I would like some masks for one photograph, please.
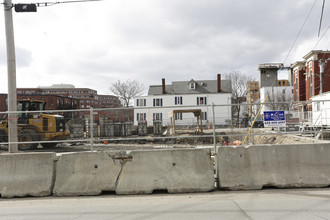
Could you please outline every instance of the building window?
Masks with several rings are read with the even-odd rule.
[[[162,113],[153,113],[153,121],[162,121]]]
[[[197,105],[207,105],[207,97],[197,97]]]
[[[175,120],[182,120],[183,119],[182,115],[184,114],[181,113],[175,113]]]
[[[314,105],[315,111],[320,111],[320,102],[316,102],[318,103],[314,103]]]
[[[175,97],[175,105],[182,105],[183,104],[183,100],[182,96],[178,97]]]
[[[195,89],[196,87],[196,83],[190,83],[189,86],[190,89]]]
[[[157,99],[153,99],[153,106],[163,106],[163,102],[162,98],[155,98]]]
[[[136,106],[146,106],[146,99],[137,99],[136,102]]]
[[[145,121],[146,119],[146,113],[137,113],[137,118],[136,116],[137,120],[138,121]]]
[[[203,116],[203,120],[208,120],[207,117],[207,112],[202,112]]]

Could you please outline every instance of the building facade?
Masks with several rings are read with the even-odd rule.
[[[162,80],[162,85],[149,86],[148,96],[139,96],[134,98],[134,124],[137,125],[139,121],[146,121],[150,127],[154,121],[162,121],[162,125],[171,125],[170,114],[173,110],[191,110],[200,109],[202,112],[202,120],[204,125],[213,121],[212,102],[215,106],[215,125],[226,125],[230,124],[231,118],[231,82],[228,80],[221,80],[221,76],[219,73],[216,80],[202,80],[178,81],[174,82],[170,85],[165,85],[165,79]],[[177,113],[173,116],[176,125],[193,125],[197,123],[196,118],[192,113]]]
[[[330,51],[313,50],[304,56],[304,60],[295,63],[291,65],[293,72],[293,84],[295,93],[294,97],[295,101],[311,101],[313,97],[326,92],[330,91],[330,62],[328,62],[330,59]],[[308,111],[312,111],[313,105],[309,104],[306,106],[301,107],[301,110]]]
[[[47,87],[29,88],[17,88],[17,100],[40,100],[46,102],[45,109],[48,110],[70,110],[75,109],[80,110],[79,112],[73,113],[68,113],[68,117],[74,118],[78,117],[89,116],[90,112],[88,110],[91,108],[96,109],[113,108],[117,108],[122,107],[120,100],[116,96],[110,95],[98,95],[96,90],[91,89],[87,88],[76,88],[72,85],[66,84],[60,84]],[[100,116],[107,116],[112,119],[122,121],[128,117],[123,117],[118,109],[118,112],[110,111],[100,111],[96,112],[95,116],[95,120],[98,120]],[[0,94],[0,111],[2,112],[7,111],[7,94]],[[130,114],[132,120],[132,112],[128,114]],[[84,109],[87,111],[82,111],[80,111]]]
[[[253,114],[253,106],[252,104],[256,102],[260,98],[259,83],[258,81],[248,81],[247,84],[246,102],[248,105],[247,104],[247,109],[248,117],[251,118]]]

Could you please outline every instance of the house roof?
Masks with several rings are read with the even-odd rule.
[[[217,90],[217,80],[192,80],[188,81],[175,81],[170,85],[165,85],[166,94],[172,95],[179,94],[197,94],[214,93],[218,93]],[[150,85],[149,88],[148,95],[163,95],[162,90],[162,85]],[[232,92],[231,85],[231,81],[229,80],[221,80],[221,93],[230,93]],[[196,83],[195,89],[190,89],[189,84],[189,83],[193,82]]]

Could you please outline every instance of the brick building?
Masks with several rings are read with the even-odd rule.
[[[45,110],[71,110],[78,109],[78,105],[79,101],[78,99],[65,97],[56,95],[51,95],[31,94],[21,94],[16,96],[18,101],[23,100],[38,100],[43,101],[47,104],[45,106]],[[4,112],[8,110],[7,103],[7,94],[0,94],[0,112]],[[78,117],[78,113],[76,112],[68,112],[64,113],[60,113],[63,114],[65,118],[69,119]]]
[[[120,100],[116,96],[110,95],[98,95],[96,90],[85,88],[76,88],[72,85],[64,84],[59,84],[48,87],[28,88],[17,88],[17,100],[25,100],[29,99],[34,100],[41,100],[46,102],[45,110],[61,110],[84,109],[87,111],[81,111],[73,113],[68,113],[67,117],[75,118],[89,115],[89,111],[86,110],[94,107],[94,109],[107,108],[115,108],[122,107]],[[0,111],[2,112],[7,111],[7,94],[0,94]],[[100,111],[95,116],[95,120],[98,120],[99,116],[104,115],[113,115],[115,114],[104,111]]]
[[[330,57],[330,51],[312,50],[307,54],[303,57],[304,61],[297,62],[291,65],[293,72],[293,79],[294,93],[295,101],[310,101],[312,97],[322,93],[330,91],[330,62],[327,61]],[[324,64],[324,68],[320,72],[320,65]],[[312,105],[308,105],[309,112],[312,108]]]
[[[78,109],[100,108],[111,108],[122,107],[122,106],[118,97],[111,95],[98,95],[96,90],[91,89],[87,88],[76,88],[72,85],[66,84],[57,84],[48,87],[30,88],[17,88],[17,95],[24,95],[22,94],[29,95],[34,94],[51,95],[49,94],[62,96],[70,98],[74,98],[79,100]]]

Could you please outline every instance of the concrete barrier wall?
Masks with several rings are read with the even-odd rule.
[[[79,153],[71,153],[61,154],[56,166],[56,179],[54,189],[54,195],[59,196],[95,195],[99,195],[103,191],[115,191],[117,178],[121,170],[121,165],[120,161],[116,161],[105,152],[81,152]]]
[[[116,191],[117,194],[146,194],[151,193],[155,190],[166,190],[170,193],[187,192],[200,192],[214,190],[214,171],[210,156],[210,149],[170,149],[168,150],[132,151],[130,155],[132,156],[132,160],[125,163],[119,179]]]
[[[126,151],[92,152],[61,154],[57,164],[54,195],[59,196],[98,195],[105,191],[114,191],[118,194],[144,194],[151,193],[155,190],[167,190],[171,193],[180,192],[196,192],[209,191],[214,189],[214,173],[210,158],[210,153],[209,149],[173,149],[169,150]]]
[[[55,153],[19,153],[15,154],[0,154],[0,193],[2,197],[13,197],[36,196],[48,196],[52,194],[54,179],[55,161],[56,157]]]
[[[330,144],[299,144],[295,145],[261,145],[251,146],[247,148],[241,147],[219,147],[217,159],[218,163],[218,172],[219,188],[235,190],[246,189],[260,189],[265,186],[270,186],[282,188],[295,187],[322,187],[330,185]]]

